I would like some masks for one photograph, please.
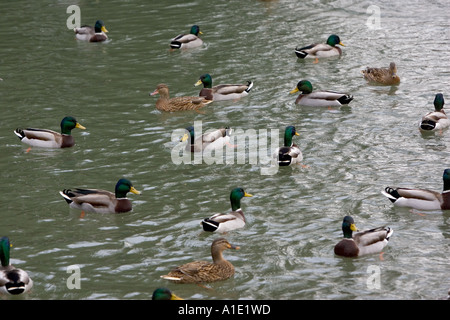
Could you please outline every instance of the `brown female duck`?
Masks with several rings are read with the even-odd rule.
[[[396,85],[400,83],[400,79],[397,73],[397,68],[394,62],[391,62],[388,68],[375,68],[367,67],[366,69],[361,71],[364,77],[368,82],[381,84],[384,85]]]
[[[173,281],[177,283],[200,283],[213,282],[227,279],[234,275],[235,271],[234,266],[228,261],[224,259],[222,252],[227,249],[239,249],[239,247],[232,245],[224,238],[219,238],[214,240],[211,246],[211,252],[213,263],[205,261],[194,261],[177,267],[166,275],[161,276],[161,278]]]
[[[159,94],[160,98],[156,102],[156,108],[161,111],[172,112],[176,111],[195,110],[199,109],[212,102],[206,100],[202,97],[195,97],[187,96],[170,98],[169,93],[169,87],[165,84],[159,84],[157,87],[150,95],[154,95]]]

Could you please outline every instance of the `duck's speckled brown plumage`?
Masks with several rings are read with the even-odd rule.
[[[170,98],[169,93],[169,87],[165,84],[159,84],[157,87],[150,95],[154,95],[159,94],[160,98],[156,102],[156,108],[161,111],[172,112],[179,111],[192,110],[196,110],[203,107],[213,101],[208,101],[201,97],[197,97],[187,96]]]
[[[364,70],[361,71],[365,79],[370,82],[375,83],[386,85],[395,85],[400,83],[400,79],[397,73],[397,68],[394,62],[391,62],[389,68],[372,68],[368,67]]]
[[[228,261],[224,259],[222,252],[227,249],[239,249],[239,247],[232,245],[224,238],[221,238],[214,240],[211,246],[211,252],[213,263],[205,261],[195,261],[179,266],[166,275],[160,277],[178,283],[202,283],[213,282],[227,279],[234,275],[235,271],[234,266]]]

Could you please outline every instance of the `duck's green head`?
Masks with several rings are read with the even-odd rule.
[[[101,20],[97,20],[95,24],[95,33],[100,33],[102,32],[107,33],[108,31],[105,26],[104,22]]]
[[[126,198],[127,193],[130,192],[131,192],[138,195],[141,193],[136,189],[134,188],[132,184],[128,179],[123,179],[122,177],[117,183],[115,187],[115,192],[116,198]]]
[[[298,137],[299,135],[294,126],[287,126],[285,129],[284,141],[284,145],[287,146],[292,146],[293,142],[293,136],[297,135]]]
[[[10,261],[10,251],[11,245],[8,237],[4,237],[0,238],[0,255],[1,265],[4,267],[8,266],[10,264],[9,259]]]
[[[174,294],[167,288],[159,288],[154,291],[152,296],[152,300],[184,300]]]
[[[252,195],[245,192],[243,188],[236,188],[231,191],[230,198],[232,210],[235,211],[239,209],[240,209],[240,200],[244,197],[252,197]]]
[[[333,34],[329,36],[326,43],[329,45],[334,47],[334,46],[338,45],[345,46],[341,41],[339,37],[339,36]]]
[[[444,98],[442,93],[437,93],[439,94],[436,94],[434,101],[435,110],[437,111],[441,111],[443,109],[444,103]]]
[[[193,25],[191,28],[190,33],[195,35],[198,36],[199,34],[203,34],[200,30],[199,26],[197,25]]]
[[[353,218],[349,216],[345,216],[343,220],[342,227],[343,232],[344,234],[344,238],[352,238],[352,232],[354,231],[358,231],[358,230],[354,222],[354,220]]]
[[[198,86],[202,84],[204,85],[204,88],[212,88],[212,78],[210,74],[202,74],[199,79],[199,80],[193,85]]]
[[[294,88],[291,92],[290,90],[290,94],[292,94],[300,91],[303,94],[307,94],[311,93],[313,89],[312,86],[311,82],[307,80],[302,80],[298,82],[296,88]]]
[[[71,130],[75,128],[84,129],[82,130],[86,129],[85,127],[78,123],[76,119],[73,117],[69,116],[64,118],[63,118],[60,125],[61,127],[61,133],[64,134],[69,135],[71,134]]]
[[[446,191],[450,190],[450,169],[445,169],[443,175],[443,180],[444,184],[443,191]]]
[[[187,141],[189,138],[190,140],[192,145],[194,142],[194,138],[195,134],[193,125],[186,128],[186,129],[188,132],[184,134],[182,138],[181,139],[182,142]]]

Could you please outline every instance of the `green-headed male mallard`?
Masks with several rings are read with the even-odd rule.
[[[199,34],[203,34],[200,30],[199,26],[197,25],[193,25],[190,30],[190,34],[181,34],[172,39],[171,38],[170,48],[173,49],[188,49],[198,47],[202,45],[203,43],[202,39],[199,36]]]
[[[313,90],[311,82],[307,80],[300,80],[297,85],[290,93],[291,94],[296,93],[300,91],[301,93],[296,99],[295,103],[302,106],[313,107],[338,107],[343,105],[348,104],[353,100],[353,96],[346,93],[343,93],[331,91],[317,91],[313,92]]]
[[[444,97],[442,93],[438,93],[435,97],[434,102],[435,111],[430,112],[423,116],[419,125],[420,131],[424,132],[437,131],[445,129],[450,126],[450,121],[447,116],[443,108],[444,106]]]
[[[315,59],[316,64],[319,58],[325,58],[329,57],[342,56],[342,51],[337,45],[345,46],[337,35],[330,35],[327,40],[325,44],[316,43],[306,46],[299,48],[295,47],[295,53],[297,57],[302,59],[307,58],[311,58]]]
[[[393,229],[384,226],[368,230],[364,230],[353,234],[353,231],[358,231],[355,225],[353,218],[349,216],[343,218],[342,228],[344,237],[334,248],[334,253],[337,255],[347,257],[354,257],[381,252],[388,243],[391,235],[393,234]]]
[[[183,299],[174,294],[170,289],[166,288],[162,287],[164,288],[158,288],[155,290],[154,291],[152,295],[152,300],[183,300]]]
[[[397,73],[397,68],[395,63],[391,62],[388,68],[374,68],[368,67],[364,70],[361,71],[365,79],[370,82],[379,84],[388,85],[395,85],[400,83],[400,79]]]
[[[29,292],[33,285],[33,281],[25,271],[21,269],[16,268],[10,264],[10,250],[11,246],[10,241],[8,237],[2,237],[0,240],[0,258],[1,262],[0,271],[0,294],[4,294],[17,295]]]
[[[203,107],[208,104],[212,102],[204,99],[203,97],[194,97],[186,96],[170,98],[168,85],[164,84],[159,84],[155,90],[149,94],[152,96],[158,94],[160,95],[159,99],[156,102],[156,109],[161,111],[170,112],[192,110],[196,110]]]
[[[75,118],[70,116],[62,119],[60,126],[61,128],[61,133],[46,129],[39,129],[31,128],[23,129],[17,128],[14,132],[19,138],[22,142],[31,146],[37,147],[54,148],[62,148],[71,147],[75,144],[74,139],[71,135],[71,130],[75,128],[86,129],[85,127],[78,123]]]
[[[202,74],[199,79],[194,85],[197,86],[203,84],[204,88],[200,91],[199,96],[203,97],[208,100],[218,101],[231,100],[237,100],[248,95],[251,90],[253,86],[253,82],[249,81],[245,84],[223,84],[212,87],[212,78],[210,74]]]
[[[185,129],[188,131],[182,138],[181,141],[188,141],[186,146],[186,150],[193,152],[197,152],[217,150],[222,148],[226,145],[230,143],[230,137],[232,129],[228,127],[208,131],[203,134],[199,137],[195,138],[194,126],[190,126]]]
[[[220,238],[215,240],[214,240],[211,246],[211,253],[213,261],[212,263],[205,261],[194,261],[177,267],[166,275],[160,277],[164,279],[173,281],[176,283],[208,283],[227,279],[234,275],[235,271],[234,266],[229,261],[225,260],[222,253],[227,249],[239,249],[239,246],[231,245],[225,238]]]
[[[445,169],[443,175],[443,189],[442,193],[426,189],[402,188],[398,188],[386,187],[382,194],[386,196],[396,207],[407,207],[419,210],[450,210],[450,169]]]
[[[105,26],[102,20],[97,20],[94,27],[86,25],[84,25],[78,28],[74,28],[74,31],[78,40],[80,40],[92,42],[102,42],[108,39],[107,35],[106,34],[108,31]]]
[[[231,207],[232,211],[226,214],[219,213],[215,214],[209,218],[205,218],[201,223],[204,231],[225,233],[229,231],[244,227],[246,222],[244,214],[240,204],[241,199],[245,197],[252,197],[252,195],[245,192],[243,188],[236,188],[231,191],[230,196]]]
[[[279,148],[275,151],[274,156],[277,160],[279,166],[289,166],[295,164],[300,164],[303,158],[302,152],[298,146],[293,142],[293,136],[299,136],[299,134],[296,130],[294,126],[288,126],[285,128],[284,141],[284,146]]]
[[[120,179],[115,186],[115,194],[109,191],[97,189],[83,189],[79,188],[73,189],[65,189],[59,192],[62,197],[64,198],[71,208],[82,210],[83,212],[106,213],[122,213],[132,211],[132,203],[127,197],[127,193],[131,192],[135,194],[140,194],[140,192],[134,188],[131,182],[126,179]]]

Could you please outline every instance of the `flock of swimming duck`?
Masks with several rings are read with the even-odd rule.
[[[168,85],[160,84],[150,95],[160,94],[155,107],[161,111],[172,112],[184,110],[197,110],[215,101],[236,100],[247,96],[253,87],[253,82],[249,81],[245,84],[225,84],[212,86],[212,76],[204,73],[194,85],[204,85],[198,97],[180,97],[170,98]],[[127,197],[127,193],[141,194],[128,179],[120,179],[116,184],[114,193],[106,190],[73,188],[60,191],[61,195],[71,208],[79,209],[83,212],[106,213],[119,213],[132,211],[132,203]],[[182,265],[161,277],[177,283],[204,283],[227,279],[234,274],[234,266],[223,257],[223,251],[229,249],[240,249],[223,238],[213,240],[211,247],[212,263],[207,261],[196,261]],[[345,216],[342,223],[343,239],[335,246],[334,251],[336,255],[347,257],[356,257],[369,254],[380,253],[388,243],[393,231],[389,226],[360,231],[356,227],[352,217]],[[396,206],[414,208],[420,210],[450,210],[450,169],[446,169],[443,174],[444,188],[442,193],[424,189],[387,187],[382,193]],[[70,148],[76,143],[70,132],[75,128],[86,129],[73,117],[68,116],[61,120],[60,132],[46,129],[16,129],[14,132],[22,142],[32,147],[49,148]],[[10,251],[11,245],[8,237],[1,237],[0,242],[0,293],[16,295],[28,292],[34,283],[26,272],[10,264]],[[200,222],[206,232],[224,233],[245,227],[245,217],[240,203],[243,198],[252,196],[240,188],[235,188],[230,193],[231,211],[225,214],[216,214]],[[311,82],[302,79],[290,93],[300,92],[295,101],[296,105],[314,107],[333,107],[348,104],[354,99],[350,94],[331,91],[314,91]],[[207,147],[218,148],[223,147],[230,135],[231,128],[222,128],[195,138],[193,127],[189,127],[182,141],[190,140],[185,147],[192,152],[203,152]],[[337,45],[344,46],[337,35],[331,35],[324,44],[313,44],[295,49],[295,53],[299,59],[313,59],[316,64],[318,59],[341,56],[343,51]],[[274,156],[279,166],[289,166],[300,164],[303,158],[301,150],[293,141],[293,136],[299,136],[294,126],[286,126],[283,145],[275,151]],[[442,93],[437,93],[434,102],[435,110],[423,116],[418,129],[424,132],[438,131],[448,128],[450,123],[443,108],[444,100]],[[391,63],[388,68],[368,68],[362,71],[363,77],[369,82],[384,85],[397,85],[400,81],[395,63]],[[171,50],[188,49],[202,46],[201,32],[198,26],[194,24],[189,34],[181,34],[171,40],[170,45]],[[77,39],[92,42],[101,42],[108,39],[106,27],[102,21],[98,20],[94,27],[84,26],[74,29]],[[180,299],[166,288],[158,288],[153,294],[153,299]]]

